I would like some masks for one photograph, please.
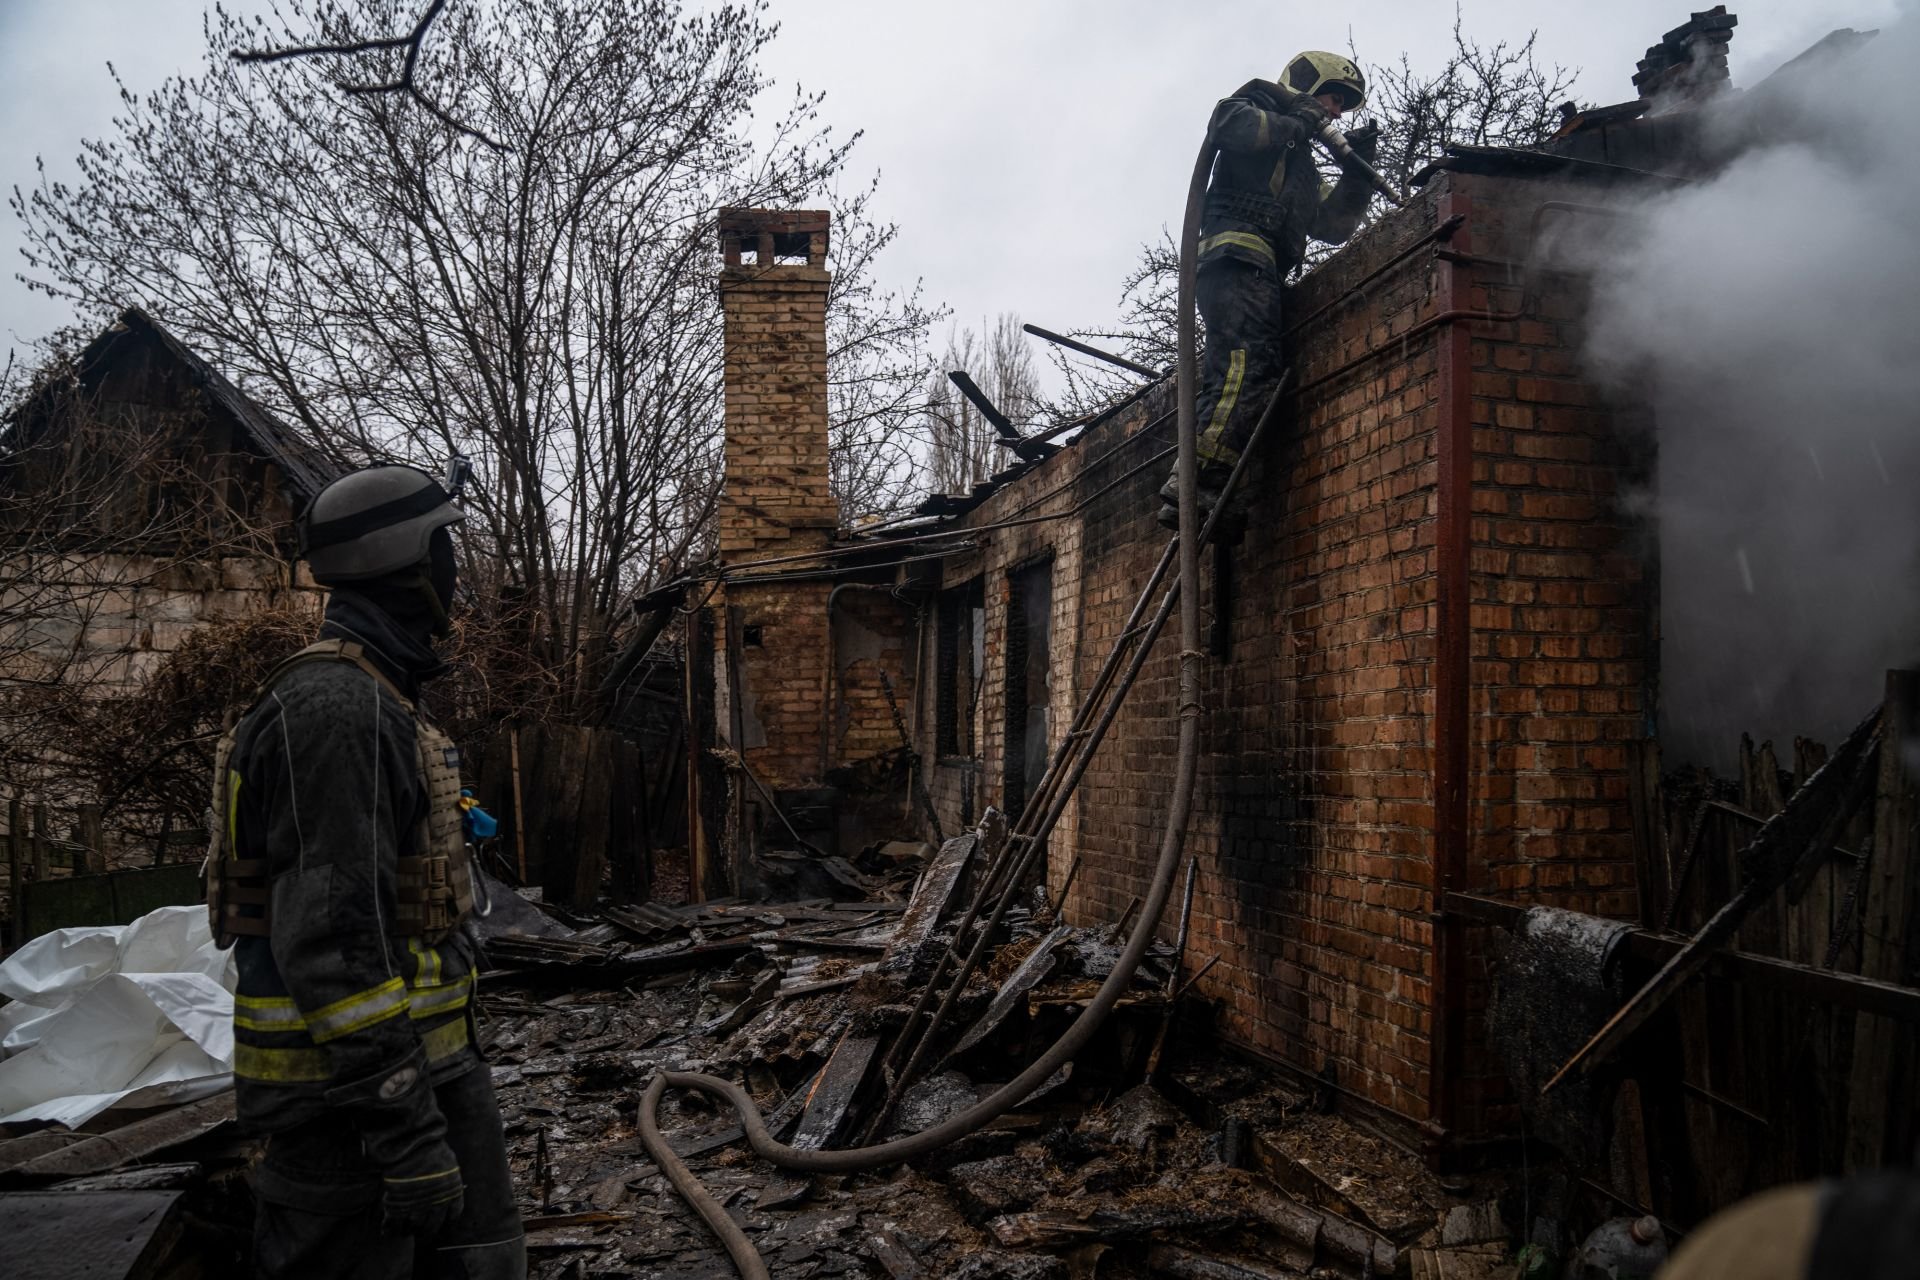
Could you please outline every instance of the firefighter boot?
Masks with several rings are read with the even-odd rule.
[[[1197,523],[1203,526],[1219,502],[1232,469],[1226,466],[1204,465],[1199,470],[1196,486]],[[1158,522],[1166,528],[1177,530],[1179,513],[1178,473],[1168,478],[1159,493],[1162,505],[1157,516]],[[1231,511],[1223,513],[1223,520],[1231,516]]]

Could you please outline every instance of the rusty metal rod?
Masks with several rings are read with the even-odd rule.
[[[1014,846],[1029,842],[1022,828],[1032,814],[1045,812],[1040,803],[1030,803],[1016,822],[1015,827],[982,874],[980,890],[971,898],[954,933],[955,942],[936,958],[934,971],[929,976],[901,1032],[882,1061],[882,1079],[889,1079],[903,1057],[916,1048],[921,1020],[928,1014],[955,950],[968,937],[983,904],[994,896],[992,891],[1014,856]],[[1081,704],[1068,734],[1061,741],[1037,791],[1036,802],[1044,795],[1048,804],[1070,750],[1080,737],[1091,708],[1103,699],[1128,647],[1129,638],[1144,636],[1139,620],[1175,559],[1175,542],[1171,539],[1087,696]]]
[[[991,401],[964,370],[949,371],[948,376],[953,385],[974,405],[993,427],[1002,441],[1009,443],[1023,442],[1022,434],[1006,415]]]
[[[1081,341],[1032,324],[1023,324],[1024,331],[1041,339],[1152,379],[1158,380],[1164,376],[1164,372],[1090,345]]]
[[[1148,605],[1175,561],[1178,540],[1170,539],[1086,695],[1082,698],[1067,732],[1062,737],[1033,796],[1024,807],[998,856],[982,878],[979,896],[983,899],[998,893],[1001,876],[1011,863],[1013,845],[1030,841],[1033,827],[1049,810],[1071,756],[1088,733],[1091,720],[1105,698],[1122,661],[1136,640],[1150,647],[1152,639],[1142,621]]]

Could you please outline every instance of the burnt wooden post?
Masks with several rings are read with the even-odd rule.
[[[686,798],[689,901],[696,903],[706,901],[707,866],[711,856],[705,829],[700,771],[704,746],[701,740],[696,655],[712,641],[704,623],[705,611],[696,611],[687,618],[683,672],[684,740],[686,744]]]
[[[106,860],[103,839],[103,819],[101,806],[89,804],[80,807],[78,830],[80,849],[75,855],[76,863],[75,872],[84,874],[100,874],[106,871]]]
[[[1920,695],[1920,672],[1897,670],[1887,673],[1873,839],[1861,892],[1859,927],[1862,976],[1897,983],[1904,981],[1907,922],[1914,883],[1909,864],[1914,852],[1913,828],[1920,811],[1905,756],[1920,727],[1915,701]],[[1909,1037],[1886,1019],[1861,1013],[1856,1019],[1849,1097],[1845,1169],[1850,1172],[1876,1169],[1884,1162],[1895,1087],[1894,1055],[1898,1042]]]
[[[24,942],[23,889],[25,876],[27,835],[24,827],[25,817],[24,804],[17,793],[9,799],[8,810],[9,819],[8,836],[9,884],[11,922],[10,945],[16,949]]]
[[[46,806],[42,803],[36,803],[32,809],[32,853],[33,879],[43,882],[50,878],[49,850],[46,826],[47,821]]]

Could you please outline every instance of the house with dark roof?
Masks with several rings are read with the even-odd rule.
[[[321,595],[294,566],[293,516],[341,469],[319,449],[257,402],[144,311],[130,307],[71,359],[46,373],[0,423],[0,691],[23,682],[78,684],[100,695],[136,686],[198,626],[292,603],[317,606]]]

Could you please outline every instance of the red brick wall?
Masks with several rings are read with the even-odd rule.
[[[1204,557],[1203,613],[1230,617],[1230,657],[1206,662],[1201,771],[1189,852],[1200,861],[1190,954],[1221,956],[1202,988],[1222,1002],[1230,1035],[1313,1073],[1331,1067],[1340,1088],[1417,1122],[1433,1117],[1434,666],[1438,658],[1438,456],[1443,400],[1440,265],[1426,237],[1449,190],[1472,202],[1464,243],[1485,262],[1470,265],[1466,303],[1484,312],[1516,308],[1533,206],[1567,193],[1527,179],[1444,176],[1408,211],[1389,219],[1306,280],[1289,298],[1301,382],[1248,473],[1248,535],[1231,553],[1231,594],[1215,600],[1213,552]],[[1470,565],[1467,887],[1611,912],[1631,910],[1624,744],[1640,732],[1646,591],[1613,503],[1634,462],[1626,435],[1581,382],[1574,362],[1580,294],[1557,275],[1514,321],[1473,322]],[[978,792],[999,803],[1008,570],[1046,555],[1054,556],[1055,662],[1055,739],[1097,671],[1164,544],[1153,497],[1171,460],[1142,465],[1173,439],[1164,389],[1002,489],[967,518],[983,549],[944,566],[946,584],[984,575],[988,617]],[[1081,924],[1114,919],[1146,884],[1164,819],[1176,740],[1173,635],[1163,638],[1049,848],[1053,885],[1081,858],[1068,915]],[[1500,1124],[1501,1083],[1464,1025],[1471,1070],[1457,1086],[1464,1132]],[[949,820],[958,821],[963,768],[951,760],[933,768],[933,790]],[[1485,996],[1474,952],[1458,1000],[1469,1013]],[[1050,514],[1058,520],[989,532],[997,521]],[[923,755],[932,760],[930,697],[921,711]]]
[[[1595,204],[1592,192],[1533,181],[1456,178],[1457,189],[1472,200],[1471,249],[1485,264],[1473,269],[1473,305],[1506,317],[1471,327],[1473,452],[1471,543],[1471,790],[1468,886],[1491,896],[1629,919],[1637,910],[1627,767],[1631,744],[1652,734],[1648,654],[1653,615],[1642,541],[1618,499],[1646,478],[1650,439],[1635,415],[1606,406],[1580,374],[1579,349],[1588,291],[1582,279],[1547,269],[1527,276],[1505,264],[1526,261],[1537,226],[1534,213],[1545,200]],[[1518,1117],[1496,1059],[1482,1050],[1479,1018],[1488,994],[1478,937],[1470,946],[1459,1124],[1465,1132],[1511,1132]],[[1548,229],[1575,236],[1598,229],[1589,215],[1558,214],[1587,224]]]

